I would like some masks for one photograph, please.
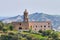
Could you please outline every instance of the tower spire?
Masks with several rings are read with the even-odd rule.
[[[25,9],[24,14],[24,22],[28,22],[28,13],[27,9]]]

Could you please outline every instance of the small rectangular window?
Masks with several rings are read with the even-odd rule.
[[[41,27],[42,27],[42,26],[41,25]]]
[[[50,24],[49,22],[48,25]]]
[[[50,27],[49,25],[48,27]]]
[[[21,26],[21,23],[20,24]]]
[[[36,27],[37,27],[37,26],[36,25]]]
[[[43,26],[46,27],[46,25]]]

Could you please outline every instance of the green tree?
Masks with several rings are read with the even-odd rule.
[[[32,30],[32,26],[30,26],[29,32],[33,31]]]
[[[4,26],[4,23],[0,21],[0,30],[2,30]]]
[[[37,32],[41,33],[44,31],[40,30]]]
[[[44,36],[48,36],[51,35],[52,31],[53,30],[46,30],[42,32],[43,37]]]
[[[58,40],[58,33],[54,32],[51,34],[51,36],[54,40]]]
[[[13,36],[9,35],[1,35],[1,40],[18,40],[18,37],[14,35],[15,36],[11,35]]]
[[[13,26],[11,24],[9,27],[9,30],[13,31],[11,30],[13,30]]]
[[[0,24],[0,30],[4,29],[3,28]]]

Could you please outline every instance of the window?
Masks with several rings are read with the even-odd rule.
[[[46,27],[46,25],[43,26]]]
[[[20,24],[21,26],[21,23]]]
[[[48,25],[50,24],[49,22]]]
[[[36,27],[37,27],[37,26],[36,25]]]
[[[41,27],[42,27],[42,26],[41,25]]]
[[[44,30],[46,30],[45,28]]]
[[[48,27],[50,27],[49,25]]]
[[[27,29],[29,28],[24,28]]]
[[[35,29],[36,31],[36,28]]]
[[[22,27],[19,27],[19,30],[22,30]]]

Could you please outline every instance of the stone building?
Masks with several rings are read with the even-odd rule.
[[[28,13],[26,9],[25,8],[24,15],[23,22],[12,22],[13,25],[15,30],[29,30],[30,28],[34,31],[44,30],[42,31],[47,30],[51,30],[52,28],[51,22],[49,21],[43,21],[39,22],[37,21],[33,21],[29,22],[28,15]]]

